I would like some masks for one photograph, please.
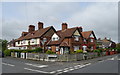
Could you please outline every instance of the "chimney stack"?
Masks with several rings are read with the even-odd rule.
[[[82,27],[78,27],[79,31],[82,32],[83,31]]]
[[[68,29],[67,28],[67,23],[62,23],[62,30]]]
[[[43,23],[42,22],[38,22],[38,30],[43,29]]]
[[[29,25],[28,33],[29,31],[30,33],[34,31],[35,31],[35,26],[33,25]]]

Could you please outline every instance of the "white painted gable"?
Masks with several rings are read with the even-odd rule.
[[[60,37],[55,33],[54,33],[52,37],[52,41],[55,41],[59,40]]]
[[[77,29],[74,33],[74,35],[76,35],[80,36],[79,31]]]
[[[92,33],[90,36],[90,37],[94,37]]]

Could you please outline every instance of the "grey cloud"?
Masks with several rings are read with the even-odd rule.
[[[21,19],[18,18],[6,21],[7,20],[5,20],[3,28],[3,34],[4,38],[9,39],[10,41],[10,39],[19,37],[22,31],[27,31],[28,25],[30,24],[34,24],[36,27],[37,30],[37,22],[39,21],[43,21],[45,25],[45,27],[48,26],[52,25],[57,29],[61,29],[61,25],[59,25],[63,22],[67,22],[69,25],[69,27],[80,26],[82,26],[85,31],[90,30],[94,30],[96,34],[97,37],[102,37],[102,38],[106,37],[110,38],[110,37],[115,41],[117,41],[117,37],[118,37],[117,33],[118,30],[117,25],[118,27],[117,14],[117,3],[94,3],[86,8],[82,9],[78,3],[63,3],[53,3],[55,2],[47,3],[34,3],[30,2],[32,3],[26,3],[26,6],[21,6],[18,10],[21,14],[24,17]]]

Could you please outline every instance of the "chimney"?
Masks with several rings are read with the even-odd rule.
[[[35,26],[33,25],[29,25],[28,33],[29,31],[30,33],[34,31],[35,31]]]
[[[62,30],[68,29],[67,28],[67,23],[62,23]]]
[[[82,32],[82,30],[83,32],[82,27],[78,27],[79,31]]]
[[[43,29],[43,23],[42,22],[38,22],[38,30]]]

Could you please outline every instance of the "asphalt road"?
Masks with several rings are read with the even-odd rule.
[[[114,55],[110,56],[107,56],[93,59],[89,60],[80,61],[68,62],[53,62],[37,61],[29,60],[18,58],[13,58],[9,57],[5,58],[2,58],[2,72],[5,73],[36,73],[51,74],[57,74],[72,73],[118,73],[118,68],[120,61],[117,60],[119,60],[118,55]]]

